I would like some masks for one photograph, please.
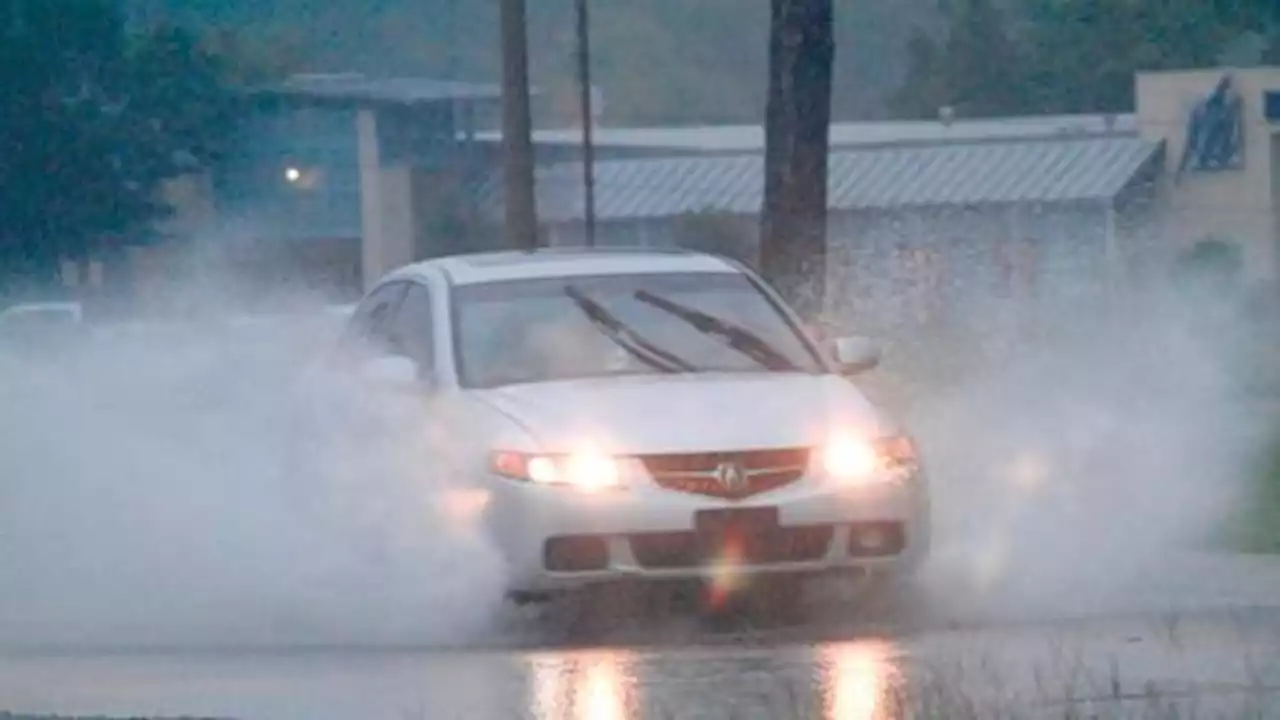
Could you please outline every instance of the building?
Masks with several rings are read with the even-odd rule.
[[[1140,73],[1136,80],[1137,126],[1141,138],[1165,142],[1170,150],[1162,175],[1157,231],[1169,248],[1184,248],[1210,237],[1239,244],[1243,251],[1246,280],[1275,282],[1280,271],[1280,145],[1280,67],[1261,68]]]
[[[1131,114],[835,124],[831,127],[829,301],[846,316],[871,307],[878,323],[943,314],[968,315],[973,299],[1006,299],[1014,306],[1032,297],[1091,298],[1160,272],[1180,250],[1209,237],[1224,238],[1244,247],[1249,280],[1275,280],[1278,256],[1280,68],[1143,73],[1136,78],[1137,106]],[[214,173],[212,211],[226,236],[241,239],[244,272],[268,283],[282,272],[325,279],[354,293],[390,268],[419,257],[471,248],[478,228],[500,228],[502,213],[497,87],[416,79],[380,80],[344,75],[302,77],[260,92],[243,153]],[[751,255],[762,193],[764,132],[760,125],[683,128],[595,128],[597,239],[603,244],[695,244]],[[539,213],[551,243],[582,241],[581,129],[536,129]]]
[[[366,284],[393,268],[422,256],[455,250],[448,244],[459,235],[443,222],[470,207],[468,191],[487,170],[486,161],[470,138],[475,127],[493,122],[501,98],[498,86],[412,78],[372,79],[353,74],[296,76],[283,83],[250,91],[250,112],[243,122],[238,151],[208,175],[181,178],[170,185],[170,195],[181,212],[160,227],[168,235],[209,239],[207,243],[174,242],[163,251],[141,253],[138,263],[150,269],[143,274],[163,285],[164,278],[179,276],[189,285],[188,273],[171,271],[183,262],[220,267],[220,284],[234,277],[240,298],[269,300],[270,291],[306,288],[342,297],[358,296]]]
[[[1048,298],[1055,307],[1107,297],[1110,291],[1160,276],[1181,251],[1205,239],[1225,239],[1244,250],[1246,281],[1275,281],[1277,270],[1280,152],[1274,132],[1280,125],[1280,68],[1143,73],[1136,78],[1138,106],[1132,114],[914,122],[840,123],[831,127],[828,301],[843,316],[886,324],[942,315],[991,318],[1000,313],[972,313],[974,301],[1028,307],[1032,297]],[[731,127],[596,129],[595,205],[597,242],[604,244],[698,244],[708,235],[738,235],[752,255],[763,184],[763,128]],[[582,166],[575,152],[581,133],[575,129],[534,133],[547,162],[538,173],[539,212],[553,242],[572,244],[583,241]],[[498,186],[491,183],[484,200],[495,214],[502,208]],[[478,142],[495,143],[496,135],[479,133]]]
[[[842,317],[891,325],[944,312],[971,316],[971,301],[1003,297],[1023,302],[1031,292],[1097,294],[1129,271],[1121,248],[1137,245],[1124,239],[1140,233],[1152,204],[1165,144],[1139,136],[1134,115],[1049,117],[945,122],[843,123],[831,126],[828,302]],[[763,131],[760,127],[600,130],[601,159],[595,171],[597,240],[600,244],[705,245],[709,235],[737,235],[743,255],[753,255],[763,188]],[[542,167],[538,177],[539,212],[553,242],[571,244],[582,242],[582,167],[577,160]],[[541,133],[535,138],[540,145],[572,144],[572,134]],[[497,210],[502,202],[496,193],[486,196]]]

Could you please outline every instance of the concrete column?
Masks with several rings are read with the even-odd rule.
[[[381,238],[379,257],[384,273],[412,262],[416,259],[422,230],[422,219],[424,211],[423,184],[420,171],[405,163],[381,168],[379,175],[379,189],[381,196],[379,210],[381,214],[380,226]]]
[[[1123,279],[1123,258],[1117,235],[1117,212],[1113,203],[1108,203],[1105,210],[1104,262],[1105,266],[1105,292],[1109,301],[1115,300]]]
[[[357,132],[361,206],[361,257],[363,289],[366,291],[389,270],[385,257],[385,242],[383,230],[383,203],[381,189],[381,166],[376,111],[368,108],[357,111]]]

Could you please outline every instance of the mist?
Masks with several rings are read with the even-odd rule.
[[[299,370],[332,338],[337,322],[321,322],[322,304],[305,296],[293,304],[292,317],[253,328],[234,328],[213,318],[199,324],[140,324],[103,331],[57,363],[8,363],[0,377],[0,647],[183,647],[461,643],[486,628],[502,599],[503,569],[498,556],[476,528],[453,520],[438,500],[449,486],[414,439],[424,437],[416,406],[384,407],[368,402],[343,404],[346,416],[330,418],[329,431],[347,437],[344,443],[323,445],[317,437],[300,440],[331,472],[302,479],[286,475],[288,411]],[[217,304],[216,283],[204,283],[202,302]],[[226,293],[222,305],[234,308],[234,295]]]
[[[1256,460],[1271,427],[1251,405],[1237,379],[1243,365],[1247,327],[1228,308],[1194,304],[1163,287],[1117,295],[1112,303],[1069,294],[1040,305],[1033,331],[974,333],[981,359],[953,372],[941,370],[964,354],[960,348],[934,343],[929,359],[940,377],[929,377],[916,362],[916,397],[905,414],[920,443],[930,474],[934,527],[931,557],[920,580],[933,611],[943,618],[1029,619],[1165,609],[1159,588],[1194,555],[1222,550],[1227,525],[1251,492]],[[995,319],[994,298],[976,299],[990,314],[977,320]],[[1068,275],[1060,283],[1085,285],[1096,278]],[[884,372],[893,373],[891,353]]]

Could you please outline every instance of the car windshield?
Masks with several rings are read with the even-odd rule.
[[[679,273],[600,276],[509,281],[460,286],[455,291],[455,350],[460,383],[465,387],[491,387],[499,385],[615,375],[718,372],[824,372],[821,363],[785,316],[746,276],[733,273]]]

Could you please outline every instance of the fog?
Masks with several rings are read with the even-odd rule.
[[[332,471],[308,481],[286,474],[285,438],[293,379],[333,328],[299,320],[248,332],[214,324],[101,336],[59,363],[7,363],[0,376],[0,646],[85,646],[465,643],[492,629],[501,604],[504,568],[479,529],[453,520],[439,501],[452,479],[432,470],[416,405],[363,404],[339,384],[328,388],[347,409],[328,426],[343,442],[308,439],[305,451]],[[921,583],[947,615],[1044,615],[1123,604],[1170,556],[1203,547],[1241,498],[1255,445],[1245,404],[1230,383],[1237,335],[1232,328],[1157,293],[1106,311],[1072,302],[1045,308],[1041,333],[1005,337],[1002,350],[960,372],[942,369],[958,350],[935,342],[926,355],[901,337],[887,346],[885,366],[865,380],[870,387],[892,379],[915,388],[905,414],[924,451],[934,494],[934,551]],[[307,298],[290,304],[299,317],[320,317],[320,302]],[[204,301],[219,300],[215,282],[203,285]]]

